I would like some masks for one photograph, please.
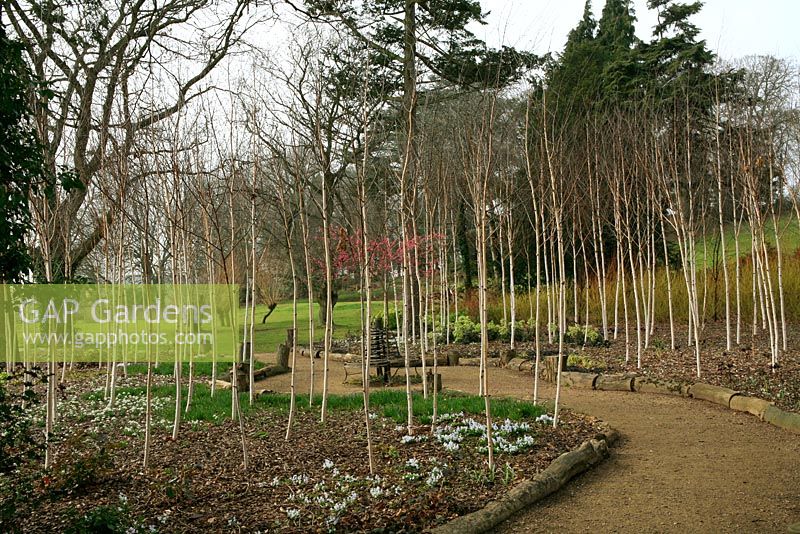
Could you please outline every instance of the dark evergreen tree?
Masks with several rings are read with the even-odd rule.
[[[304,0],[305,9],[301,10],[313,20],[332,20],[344,26],[373,52],[371,60],[374,64],[392,67],[400,75],[407,66],[407,49],[411,46],[415,59],[426,68],[418,75],[429,82],[435,80],[464,87],[481,87],[503,85],[518,78],[526,68],[534,63],[534,55],[506,47],[491,49],[466,28],[471,23],[483,24],[486,13],[482,13],[479,0],[372,0],[365,2],[350,0]]]
[[[603,63],[603,72],[600,84],[603,95],[603,100],[616,103],[627,102],[635,99],[641,85],[641,75],[639,49],[640,41],[635,34],[635,26],[636,18],[630,0],[607,0],[598,24],[597,39]]]
[[[715,59],[714,54],[707,48],[705,40],[698,40],[699,28],[689,20],[702,9],[702,2],[686,4],[672,0],[649,0],[647,7],[658,10],[658,24],[654,27],[653,41],[643,46],[641,52],[643,61],[648,93],[655,102],[671,106],[680,101],[687,103],[691,107],[690,116],[704,115],[712,106],[715,78],[709,70]]]
[[[28,203],[28,196],[31,189],[43,186],[46,173],[42,148],[39,142],[28,104],[28,95],[39,90],[23,57],[21,44],[8,38],[4,30],[0,25],[0,282],[12,283],[21,281],[31,266],[31,260],[24,240],[31,224],[31,216]]]
[[[574,29],[570,31],[564,51],[557,62],[550,67],[548,86],[551,94],[555,95],[563,120],[567,120],[566,116],[582,115],[594,106],[595,102],[599,99],[604,60],[604,55],[601,50],[600,44],[596,38],[597,21],[592,17],[591,0],[587,0],[582,19]]]
[[[580,23],[568,34],[568,39],[565,48],[565,54],[569,53],[571,48],[593,40],[597,29],[597,23],[592,12],[591,0],[587,0],[584,7],[583,16]]]
[[[636,18],[630,0],[607,0],[603,9],[600,21],[598,25],[597,38],[604,48],[617,51],[630,50],[639,42],[635,34],[635,26]]]

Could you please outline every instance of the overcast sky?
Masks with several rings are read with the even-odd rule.
[[[731,59],[754,54],[768,54],[789,58],[800,58],[800,0],[707,0],[702,10],[695,18],[695,22],[702,31],[701,36],[722,59]],[[568,32],[581,18],[585,0],[479,0],[485,11],[492,11],[486,26],[472,28],[476,35],[494,46],[505,44],[540,53],[562,50]],[[637,35],[643,39],[649,39],[656,21],[655,12],[646,9],[646,0],[634,0],[637,21]],[[598,19],[605,0],[593,0],[592,7]]]

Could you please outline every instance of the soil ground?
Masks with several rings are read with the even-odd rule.
[[[622,434],[623,440],[613,450],[609,460],[569,484],[566,488],[500,526],[497,532],[786,532],[789,525],[800,522],[800,437],[759,421],[751,415],[730,411],[709,403],[668,396],[564,389],[562,398],[565,406],[605,420]],[[493,367],[489,372],[491,395],[530,399],[532,395],[531,375]],[[445,388],[477,393],[478,375],[475,367],[440,367]],[[343,365],[338,362],[330,362],[329,392],[356,392],[359,387],[343,384]],[[308,391],[310,375],[308,358],[298,358],[296,384],[299,391]],[[280,391],[288,391],[290,375],[282,375],[260,382],[258,386]],[[541,389],[541,398],[552,399],[555,391],[550,387]],[[317,360],[318,378],[315,391],[321,391],[321,361]]]

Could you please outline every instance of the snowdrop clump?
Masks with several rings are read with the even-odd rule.
[[[493,429],[494,431],[506,434],[512,434],[520,432],[526,432],[530,430],[530,426],[527,422],[522,422],[516,423],[507,418],[502,424],[493,424]]]
[[[486,425],[470,417],[466,417],[462,414],[444,414],[439,421],[450,421],[450,423],[438,427],[434,433],[434,439],[443,445],[444,449],[449,452],[454,452],[460,450],[466,437],[477,437],[484,442],[487,436]],[[528,422],[514,422],[507,418],[501,422],[492,424],[492,433],[495,450],[499,452],[513,454],[518,453],[533,446],[536,440],[530,435],[526,433],[532,429]],[[481,443],[476,447],[479,452],[486,453],[488,450],[485,444]]]
[[[144,394],[133,394],[121,391],[116,397],[114,405],[110,407],[108,400],[100,398],[71,398],[59,404],[59,424],[56,430],[64,438],[76,435],[84,429],[98,433],[111,428],[120,428],[124,434],[131,436],[140,436],[144,434],[145,428],[144,422],[147,406],[147,400]],[[151,401],[152,411],[157,413],[172,402],[168,399],[155,397]],[[39,420],[44,421],[44,405],[38,407],[30,415],[34,422]],[[152,425],[167,427],[170,423],[164,420],[154,420]],[[74,425],[75,421],[85,423],[85,425]]]
[[[411,481],[418,480],[421,476],[419,472],[420,464],[419,460],[415,456],[406,461],[405,466],[406,471],[403,475],[403,479]]]
[[[520,452],[532,446],[535,442],[531,436],[527,435],[520,437],[513,441],[510,441],[502,435],[493,436],[494,451],[512,454]],[[484,453],[488,452],[488,448],[486,446],[482,446],[478,449]]]
[[[438,466],[434,466],[431,470],[428,476],[425,481],[426,485],[433,487],[440,483],[444,479],[444,474],[442,470]]]
[[[287,518],[297,524],[324,524],[327,529],[335,530],[346,513],[357,503],[388,496],[401,495],[405,490],[401,485],[383,486],[383,478],[377,474],[360,477],[338,470],[332,460],[326,459],[322,465],[325,472],[321,480],[314,481],[306,474],[294,474],[289,480],[294,486],[286,501],[299,504],[286,510]],[[410,465],[420,468],[420,462],[413,458]],[[416,479],[420,478],[420,473],[415,473]],[[281,483],[277,476],[272,479]]]
[[[552,424],[554,420],[555,419],[551,416],[547,414],[543,414],[536,418],[536,422],[541,423],[548,424]]]
[[[422,442],[427,441],[427,435],[422,434],[414,435],[410,435],[406,434],[400,438],[401,443],[406,444],[418,442]]]
[[[444,447],[447,451],[452,452],[458,451],[460,448],[460,444],[454,441],[446,441],[448,442],[444,442]]]
[[[445,413],[438,416],[438,421],[443,422],[458,420],[461,420],[465,418],[464,412],[459,412],[455,413]]]
[[[310,478],[305,474],[293,474],[290,480],[293,485],[303,485],[307,484],[310,480]]]

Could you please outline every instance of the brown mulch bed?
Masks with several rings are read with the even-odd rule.
[[[479,436],[465,436],[457,450],[449,450],[431,437],[428,425],[415,428],[415,435],[425,436],[424,441],[404,443],[405,429],[392,420],[376,416],[372,421],[376,474],[369,475],[363,412],[330,411],[325,425],[320,425],[318,409],[299,411],[290,441],[285,441],[286,411],[266,408],[248,413],[244,418],[249,467],[244,473],[239,425],[229,420],[216,424],[205,422],[185,423],[178,441],[172,441],[168,426],[156,426],[152,440],[149,471],[142,471],[142,435],[125,430],[129,426],[123,421],[98,426],[89,415],[71,421],[74,436],[60,444],[57,456],[65,468],[37,474],[37,502],[31,502],[16,512],[24,532],[63,532],[80,517],[102,505],[135,519],[131,532],[267,532],[323,532],[330,531],[415,532],[475,510],[503,494],[523,478],[529,478],[545,468],[558,456],[599,432],[597,420],[564,411],[558,430],[546,423],[527,421],[535,445],[516,454],[496,453],[497,472],[490,478]],[[75,385],[67,395],[71,398],[88,387]],[[92,387],[99,385],[100,377],[91,378]],[[478,415],[469,417],[479,423],[485,420]]]
[[[730,388],[751,396],[762,398],[774,402],[778,407],[800,413],[800,339],[789,330],[787,341],[787,350],[780,355],[778,367],[772,368],[771,354],[762,337],[754,340],[750,337],[742,339],[743,343],[729,352],[725,351],[724,324],[721,333],[718,324],[707,325],[700,356],[700,378],[697,377],[696,356],[693,347],[686,347],[685,330],[679,332],[683,343],[675,351],[669,350],[669,334],[663,335],[663,328],[656,332],[657,339],[666,340],[664,344],[659,343],[659,348],[650,348],[643,353],[641,369],[637,368],[635,344],[631,349],[630,360],[626,363],[624,359],[624,341],[617,340],[608,348],[586,348],[589,357],[602,360],[607,366],[609,372],[632,372],[685,383],[703,382]]]
[[[768,333],[759,331],[753,338],[750,325],[743,325],[741,344],[729,352],[725,351],[725,327],[723,322],[710,322],[705,325],[701,338],[701,377],[697,378],[695,348],[687,346],[686,325],[676,325],[676,351],[671,351],[669,325],[656,325],[649,348],[643,351],[641,368],[637,368],[636,333],[632,327],[629,332],[629,360],[625,361],[625,333],[621,329],[616,340],[610,340],[607,346],[594,346],[566,345],[566,353],[581,356],[583,367],[571,369],[610,373],[633,373],[686,383],[703,382],[726,387],[768,400],[785,410],[800,412],[800,325],[789,325],[787,329],[787,351],[781,351],[778,367],[773,368],[768,343]],[[446,350],[454,350],[465,356],[479,354],[479,345],[452,345]],[[530,342],[518,343],[517,352],[520,356],[533,357],[534,344]],[[490,355],[498,356],[509,347],[507,343],[494,342],[490,346]],[[541,355],[557,355],[557,346],[549,344],[544,336]]]

